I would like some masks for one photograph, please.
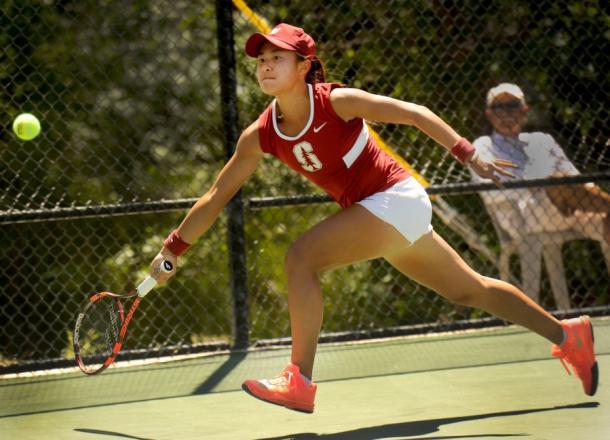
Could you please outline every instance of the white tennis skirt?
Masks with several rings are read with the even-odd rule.
[[[383,221],[395,227],[411,244],[433,229],[431,224],[432,212],[432,206],[429,197],[422,185],[414,177],[410,177],[381,192],[375,193],[357,202]]]

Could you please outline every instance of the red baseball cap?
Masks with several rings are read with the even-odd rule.
[[[256,33],[252,34],[247,41],[245,47],[245,51],[248,56],[256,58],[258,56],[261,45],[266,41],[280,48],[288,50],[295,51],[299,54],[305,57],[316,55],[316,48],[314,39],[301,28],[284,23],[280,23],[271,30],[268,34]]]

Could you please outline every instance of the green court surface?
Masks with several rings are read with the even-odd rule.
[[[549,356],[549,344],[538,336],[515,327],[426,337],[414,337],[354,344],[320,346],[315,373],[319,385],[315,413],[309,416],[257,401],[239,389],[244,378],[264,377],[281,370],[289,356],[288,348],[219,355],[159,364],[111,369],[99,376],[88,377],[76,372],[0,380],[0,439],[363,439],[490,439],[507,438],[593,440],[610,439],[610,389],[605,386],[610,364],[610,320],[597,318],[594,322],[601,384],[595,397],[584,396],[579,381],[567,375],[560,363]]]

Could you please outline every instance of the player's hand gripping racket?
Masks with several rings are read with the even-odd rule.
[[[119,352],[125,339],[127,328],[142,298],[156,286],[158,282],[149,274],[132,292],[120,295],[109,292],[101,292],[92,294],[79,314],[75,326],[73,335],[75,359],[80,369],[85,373],[91,375],[100,373],[112,364]],[[164,260],[159,269],[164,272],[171,272],[174,266],[170,261]],[[127,311],[126,302],[133,298],[133,302]]]

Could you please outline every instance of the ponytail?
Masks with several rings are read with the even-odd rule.
[[[311,62],[311,66],[309,71],[306,76],[305,81],[311,84],[325,83],[325,74],[324,67],[321,61],[318,57],[314,55],[310,58]]]

